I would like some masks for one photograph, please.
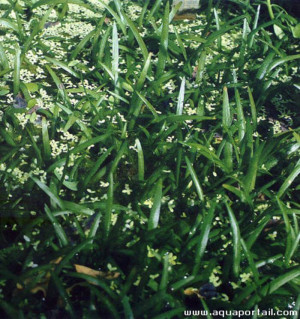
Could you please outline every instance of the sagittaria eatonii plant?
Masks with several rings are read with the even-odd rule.
[[[182,318],[185,310],[253,310],[258,309],[299,310],[299,203],[299,117],[297,111],[299,99],[299,21],[279,6],[266,1],[202,1],[193,20],[182,20],[177,14],[180,5],[173,6],[166,1],[42,0],[7,0],[0,3],[0,140],[1,260],[0,303],[3,317],[20,318],[80,317],[87,318]]]

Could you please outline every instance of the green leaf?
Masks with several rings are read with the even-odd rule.
[[[250,308],[249,309],[253,307],[253,305],[259,301],[265,296],[269,295],[276,292],[279,288],[287,283],[300,276],[300,267],[297,267],[281,275],[274,279],[269,283],[264,286],[260,289],[260,295],[256,294],[249,300],[245,306],[245,307]]]
[[[95,35],[96,31],[97,30],[93,30],[87,34],[79,43],[76,47],[71,54],[70,59],[72,60],[76,59],[76,58],[80,51],[84,50],[83,49],[91,38]]]
[[[31,179],[47,194],[54,203],[58,205],[61,209],[63,209],[65,208],[63,203],[59,197],[51,191],[51,189],[46,185],[38,179],[34,177],[31,176]]]
[[[169,28],[169,1],[165,6],[164,14],[163,19],[163,26],[160,41],[160,45],[159,49],[157,66],[156,73],[156,78],[159,78],[164,72],[166,62],[168,53],[167,54],[168,48]]]
[[[109,26],[102,37],[100,44],[100,47],[98,55],[98,62],[100,65],[102,61],[104,56],[104,52],[106,47],[108,43],[108,39],[112,28],[113,27]],[[114,77],[112,76],[111,76],[112,78]]]
[[[189,172],[191,176],[197,192],[198,196],[201,202],[202,201],[204,200],[204,197],[202,189],[199,182],[198,178],[194,169],[188,157],[185,157],[185,159],[187,166]]]
[[[96,173],[100,167],[101,165],[111,153],[114,148],[114,146],[111,146],[106,152],[99,157],[99,158],[94,164],[90,171],[84,177],[83,183],[82,185],[82,189],[85,189],[86,187],[89,183],[92,178]]]
[[[113,176],[113,172],[110,172],[108,177],[109,187],[107,197],[106,209],[104,217],[104,234],[105,238],[107,238],[109,234],[111,226],[111,221],[113,202],[113,189],[114,185]]]
[[[144,159],[143,150],[140,142],[139,139],[136,139],[135,143],[136,143],[138,154],[138,177],[139,181],[143,181],[144,179]]]
[[[300,165],[297,165],[290,174],[285,180],[281,186],[277,194],[277,195],[279,199],[290,186],[297,177],[299,175],[300,171]]]
[[[4,48],[0,42],[0,63],[2,67],[4,70],[9,69],[9,65],[8,61]]]
[[[147,60],[149,54],[146,46],[142,38],[133,22],[124,14],[123,14],[126,21],[133,34],[137,41],[141,50],[145,61]]]
[[[132,309],[130,305],[128,296],[124,296],[121,301],[122,301],[125,317],[125,319],[134,319],[134,317]]]
[[[87,4],[82,1],[78,0],[41,0],[34,3],[31,8],[34,9],[40,6],[47,5],[54,5],[52,6],[59,4],[66,4],[70,3],[71,4],[75,4],[79,6],[83,7],[91,11],[94,11],[91,6]],[[101,3],[101,0],[97,0],[100,1]]]
[[[296,38],[300,38],[300,24],[299,22],[296,26],[292,27],[292,32],[294,37]]]
[[[188,143],[182,142],[182,144],[193,148],[195,149],[202,155],[211,161],[218,166],[226,171],[227,169],[225,165],[224,164],[215,153],[205,146],[197,143]]]
[[[248,249],[252,249],[251,248],[269,221],[270,220],[270,216],[265,216],[260,222],[260,223],[256,225],[255,229],[250,233],[248,238],[246,242]]]
[[[26,126],[26,131],[29,136],[29,137],[31,141],[32,146],[36,154],[36,158],[38,163],[38,165],[42,165],[42,157],[40,149],[37,144],[32,134],[32,131],[27,127]]]
[[[229,217],[230,222],[232,231],[233,239],[233,272],[236,277],[240,276],[239,275],[240,270],[241,250],[241,238],[239,226],[236,218],[231,208],[227,202],[225,202],[225,203]]]
[[[172,291],[175,291],[180,289],[190,284],[195,278],[195,276],[189,276],[189,277],[182,279],[178,281],[173,284],[172,285],[171,287]]]
[[[198,62],[196,74],[196,82],[200,84],[203,79],[204,74],[205,70],[205,65],[207,54],[206,50],[204,49],[203,49],[198,60]]]
[[[228,94],[227,87],[224,87],[223,90],[223,111],[222,120],[222,124],[225,129],[230,127],[232,121],[230,108]]]
[[[75,77],[80,78],[80,77],[77,72],[76,72],[73,70],[66,64],[53,58],[51,58],[46,56],[45,59],[46,60],[51,63],[63,69],[67,72]]]
[[[118,165],[120,161],[123,156],[123,155],[128,149],[128,142],[126,141],[124,141],[121,146],[117,153],[117,154],[114,159],[111,166],[111,172],[113,172],[114,173],[117,168]]]
[[[59,294],[62,299],[66,304],[66,308],[72,318],[76,317],[75,316],[75,313],[71,304],[69,295],[66,291],[65,287],[63,284],[62,280],[58,277],[56,273],[52,273],[51,276],[52,281],[53,279],[54,284],[56,287]]]
[[[249,265],[253,275],[255,281],[258,285],[259,279],[259,273],[253,259],[253,255],[250,250],[250,249],[244,241],[245,240],[241,239],[241,243],[246,256],[248,260]]]
[[[200,235],[197,239],[198,244],[195,251],[195,262],[192,274],[194,275],[194,276],[198,274],[201,264],[202,258],[205,252],[207,245],[212,222],[214,215],[216,204],[215,202],[209,202],[210,206],[208,213],[204,216],[203,223],[201,227]]]
[[[112,40],[112,73],[115,87],[117,86],[119,70],[119,46],[118,33],[115,21],[113,25]]]
[[[249,98],[250,103],[251,111],[253,126],[253,130],[256,130],[257,124],[257,115],[255,102],[253,97],[251,89],[248,87],[247,87]]]
[[[63,246],[67,246],[68,244],[68,239],[66,234],[57,219],[50,210],[46,204],[45,206],[45,211],[54,228],[58,238]]]
[[[299,232],[295,239],[291,244],[289,248],[288,246],[289,249],[286,250],[286,257],[285,255],[286,261],[286,265],[290,265],[289,264],[293,256],[297,251],[299,248],[300,236],[300,232]]]
[[[63,84],[60,80],[56,73],[55,73],[49,65],[46,65],[46,68],[50,74],[52,78],[58,89],[59,94],[60,94],[63,101],[68,102],[69,105],[71,105],[70,101],[67,94],[65,90],[65,88]]]
[[[107,134],[102,135],[89,139],[86,141],[73,148],[74,149],[70,150],[70,154],[74,153],[75,154],[81,152],[90,146],[106,140],[109,136],[108,132]]]
[[[179,93],[177,105],[176,115],[182,115],[184,103],[185,87],[185,77],[183,77],[182,80]]]
[[[46,118],[44,116],[42,119],[42,132],[43,146],[45,159],[46,161],[50,159],[51,155],[51,149],[49,140],[49,136],[48,131]]]
[[[136,84],[136,90],[139,91],[143,88],[147,75],[149,68],[151,64],[151,61],[152,53],[149,53],[147,58],[144,64],[144,66],[141,73],[139,78]]]
[[[148,16],[147,17],[146,21],[150,21],[153,16],[155,13],[159,8],[161,4],[162,0],[156,0],[151,9]]]
[[[297,60],[295,59],[300,59],[300,54],[296,54],[296,55],[287,56],[282,58],[280,58],[276,60],[272,63],[271,64],[269,67],[268,72],[270,72],[275,68],[280,65],[287,62]]]
[[[157,112],[151,103],[147,100],[145,96],[138,92],[135,93],[139,96],[139,97],[145,104],[146,106],[151,112],[154,116],[156,118],[158,118],[158,114]]]
[[[211,312],[207,304],[204,299],[201,298],[201,302],[203,306],[203,307],[205,310],[207,314],[206,318],[209,319],[213,319],[212,314],[211,316]]]
[[[264,60],[257,72],[256,77],[256,78],[260,80],[264,78],[273,59],[276,53],[275,51],[271,51]]]
[[[98,212],[96,215],[96,216],[90,229],[88,236],[88,238],[93,238],[95,237],[100,224],[100,220],[103,214],[101,213],[103,212]]]
[[[251,192],[255,187],[260,158],[265,144],[263,141],[257,148],[250,162],[248,171],[244,179],[245,190],[247,194],[248,193]]]
[[[285,34],[283,30],[276,24],[273,25],[274,31],[274,32],[279,39],[282,39],[283,38]]]
[[[195,120],[200,122],[206,120],[213,120],[217,119],[213,117],[194,115],[186,115],[188,114],[180,115],[172,115],[172,114],[168,116],[160,116],[155,119],[154,118],[154,122],[158,122],[165,121],[172,123],[188,121]]]
[[[65,133],[66,132],[73,126],[73,125],[78,119],[78,117],[73,114],[72,113],[70,117],[69,117],[67,122],[63,129]]]
[[[189,59],[187,57],[187,53],[184,45],[178,32],[175,26],[174,25],[174,30],[176,37],[178,43],[183,55],[185,60]]]
[[[253,29],[254,31],[257,27],[258,22],[259,18],[261,5],[258,5],[256,12],[256,13],[253,25]],[[251,35],[247,38],[250,39],[249,42],[249,47],[251,48],[253,45],[255,34],[256,33],[250,33]]]
[[[19,32],[18,26],[14,23],[12,22],[8,19],[4,18],[0,18],[0,25],[4,27],[12,29],[17,32]]]
[[[233,167],[233,158],[232,156],[233,150],[231,142],[230,143],[229,138],[227,138],[225,139],[224,150],[224,162],[229,172],[232,171]]]
[[[119,16],[111,7],[101,0],[98,0],[101,4],[104,8],[105,7],[114,18],[117,22],[122,30],[123,34],[126,35],[126,27],[124,23],[123,24],[124,17],[126,21],[127,21],[126,17],[124,13],[125,12],[121,12],[120,11],[122,20],[121,20]]]
[[[228,184],[223,184],[222,187],[226,189],[236,195],[241,201],[241,202],[245,202],[246,198],[246,197],[243,191],[242,191],[236,187],[233,186]]]
[[[4,128],[0,127],[0,133],[1,135],[4,139],[7,144],[14,147],[17,146],[17,145],[14,140],[12,135],[11,132],[7,132]]]
[[[167,253],[163,258],[163,269],[162,273],[161,282],[159,287],[159,291],[160,290],[165,292],[167,288],[168,282],[169,263],[169,256]]]
[[[32,82],[30,83],[25,83],[25,85],[28,91],[32,93],[37,92],[39,89],[39,85],[36,83]]]
[[[13,80],[13,88],[14,96],[15,96],[19,93],[20,87],[20,76],[21,62],[20,58],[21,54],[21,51],[19,47],[17,47],[15,51],[14,69]]]
[[[245,135],[246,125],[243,109],[239,92],[237,88],[235,86],[234,90],[235,94],[235,99],[237,111],[238,128],[239,132],[238,137],[239,135],[239,141],[240,143],[243,139]],[[238,83],[236,73],[234,69],[233,71],[233,75],[234,83]]]
[[[162,195],[162,179],[159,179],[156,186],[154,198],[153,203],[153,205],[151,209],[150,216],[148,222],[148,230],[152,230],[156,228],[157,228],[159,220],[160,214],[161,203]]]

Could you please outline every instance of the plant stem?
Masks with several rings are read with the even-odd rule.
[[[271,19],[273,20],[274,18],[274,14],[272,8],[271,0],[267,0],[267,5],[269,14]]]

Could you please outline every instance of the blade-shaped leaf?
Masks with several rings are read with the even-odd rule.
[[[183,77],[180,88],[178,99],[177,106],[176,115],[182,115],[184,103],[185,87],[185,77]]]
[[[153,204],[152,208],[151,209],[150,216],[148,222],[148,230],[152,230],[156,228],[157,228],[159,220],[160,214],[161,205],[162,193],[162,181],[160,178],[159,181],[157,183],[154,197]]]
[[[193,275],[197,275],[201,265],[202,258],[205,252],[207,245],[212,222],[214,215],[216,204],[214,201],[213,203],[209,202],[211,206],[208,212],[204,218],[203,223],[201,227],[201,231],[200,234],[199,239],[197,239],[198,244],[196,248],[195,255],[195,264],[193,270]]]
[[[185,157],[185,159],[187,166],[189,172],[191,176],[196,189],[197,193],[201,202],[202,200],[203,202],[204,198],[203,192],[201,187],[196,173],[188,157]]]
[[[227,202],[225,202],[225,203],[229,217],[230,222],[232,231],[233,239],[233,271],[235,276],[238,277],[239,275],[240,270],[241,250],[241,238],[239,226],[236,218],[231,208]]]

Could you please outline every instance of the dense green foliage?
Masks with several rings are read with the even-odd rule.
[[[300,309],[299,227],[299,180],[300,166],[299,103],[300,99],[299,58],[300,23],[282,7],[268,1],[201,1],[194,20],[174,20],[177,9],[165,1],[45,0],[7,0],[0,3],[0,223],[0,294],[1,318],[182,318],[185,309]],[[203,298],[202,286],[211,282],[218,292],[214,298]]]

